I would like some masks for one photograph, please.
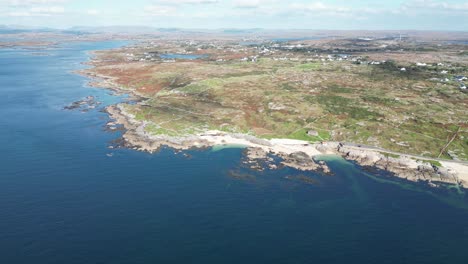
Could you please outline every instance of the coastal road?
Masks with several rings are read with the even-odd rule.
[[[349,147],[353,147],[357,149],[365,149],[370,150],[379,151],[391,154],[395,154],[396,155],[412,157],[423,160],[434,160],[444,162],[449,162],[461,164],[466,165],[468,165],[468,161],[450,160],[443,159],[437,158],[426,157],[417,155],[401,153],[399,152],[390,151],[382,148],[361,144],[341,142],[339,142],[345,146]]]

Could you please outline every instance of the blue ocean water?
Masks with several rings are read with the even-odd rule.
[[[334,157],[324,157],[335,174],[326,176],[316,173],[302,173],[287,168],[276,171],[256,172],[241,167],[242,149],[225,149],[217,151],[189,151],[184,154],[165,149],[153,155],[126,149],[108,149],[109,143],[120,135],[103,131],[109,117],[97,109],[86,112],[61,110],[64,106],[90,95],[94,96],[105,105],[125,100],[106,90],[87,87],[85,78],[71,72],[86,66],[80,64],[88,59],[87,51],[121,46],[124,42],[69,43],[47,52],[48,56],[37,56],[25,50],[0,50],[0,245],[0,263],[113,263],[451,263],[466,263],[468,256],[468,200],[462,195],[450,190],[435,190],[388,177],[385,173],[365,171],[353,164]],[[300,175],[313,179],[307,183],[299,180]]]

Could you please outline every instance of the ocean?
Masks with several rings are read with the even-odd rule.
[[[339,157],[324,156],[334,175],[298,171],[288,168],[272,171],[251,171],[243,166],[243,150],[238,148],[176,152],[168,148],[152,155],[128,149],[109,149],[112,141],[119,138],[120,132],[106,132],[107,114],[101,111],[104,106],[126,100],[126,96],[118,96],[107,90],[88,87],[86,78],[72,73],[89,59],[88,51],[118,47],[126,42],[91,42],[66,44],[39,53],[20,49],[0,49],[0,144],[1,148],[0,179],[0,263],[70,264],[81,263],[329,263],[466,263],[468,256],[468,200],[464,194],[452,189],[436,189],[394,178],[384,172],[364,169]],[[86,112],[62,108],[88,96],[93,96],[102,104]]]

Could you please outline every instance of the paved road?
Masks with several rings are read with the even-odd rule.
[[[450,162],[468,165],[468,161],[462,161],[450,160],[435,158],[426,157],[422,156],[404,153],[402,153],[391,151],[381,148],[373,146],[367,146],[369,145],[351,143],[341,142],[344,146],[360,148],[373,150],[385,152],[390,154],[394,154],[396,155],[413,157],[418,159],[425,160],[433,160],[445,162]]]

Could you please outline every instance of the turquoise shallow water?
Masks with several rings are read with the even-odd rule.
[[[105,90],[86,87],[86,79],[69,72],[82,67],[81,63],[87,59],[86,51],[116,47],[125,43],[105,42],[67,44],[58,49],[48,50],[48,56],[38,56],[23,50],[0,50],[0,144],[1,148],[0,189],[0,263],[323,263],[466,263],[468,239],[468,200],[454,191],[435,190],[388,177],[385,173],[365,171],[353,164],[334,157],[324,157],[334,172],[333,176],[299,172],[287,168],[276,171],[254,172],[241,167],[242,149],[230,148],[213,151],[189,151],[185,155],[166,149],[152,155],[124,149],[110,150],[107,145],[119,134],[104,131],[103,125],[108,121],[107,116],[98,109],[87,112],[61,110],[65,105],[92,94],[105,105],[123,100]],[[309,184],[300,181],[300,175],[314,180]]]

